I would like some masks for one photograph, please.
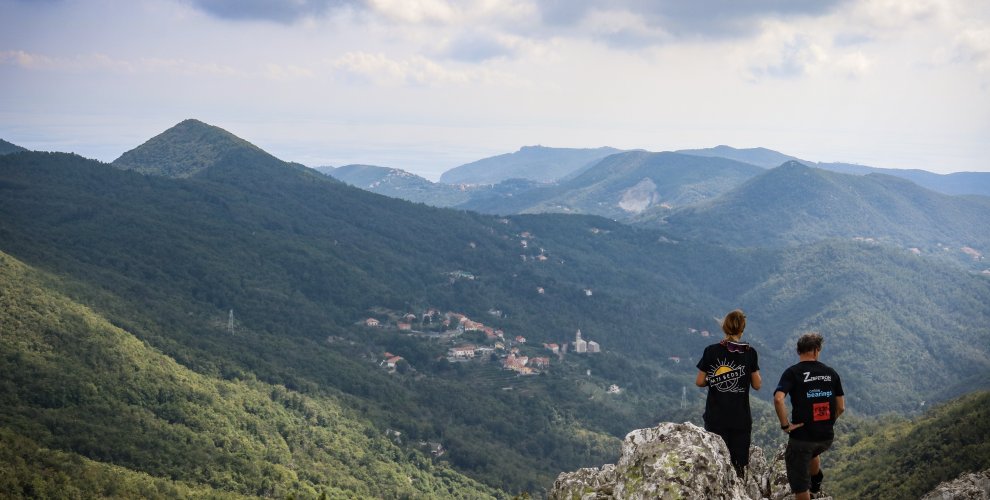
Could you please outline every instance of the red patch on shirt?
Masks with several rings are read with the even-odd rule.
[[[829,402],[822,402],[813,404],[813,421],[823,421],[830,420],[830,406]]]

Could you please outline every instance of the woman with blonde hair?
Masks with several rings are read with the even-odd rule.
[[[721,323],[725,338],[719,342],[706,347],[697,367],[696,386],[708,388],[705,411],[703,417],[706,430],[717,434],[723,438],[729,450],[732,463],[739,477],[743,477],[749,460],[749,449],[751,440],[752,420],[749,401],[749,388],[759,390],[762,384],[756,350],[748,344],[740,341],[746,326],[746,315],[738,309],[727,314]]]

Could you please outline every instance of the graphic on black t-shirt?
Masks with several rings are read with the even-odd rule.
[[[725,359],[720,359],[710,367],[707,373],[707,377],[709,386],[721,392],[746,392],[746,384],[740,384],[740,380],[746,375],[745,365],[741,364],[737,364]]]
[[[827,421],[831,419],[830,410],[830,403],[826,401],[827,402],[815,403],[813,404],[812,409],[813,421]]]

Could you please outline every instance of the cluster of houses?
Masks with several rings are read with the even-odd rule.
[[[522,355],[517,352],[512,352],[503,360],[502,364],[505,369],[514,371],[521,374],[526,375],[538,374],[542,370],[549,368],[551,360],[547,357],[531,357]]]
[[[421,315],[409,313],[397,318],[392,322],[384,323],[376,318],[370,317],[360,322],[365,326],[373,328],[394,328],[400,331],[414,332],[414,325],[421,329],[434,330],[444,330],[450,333],[461,333],[475,331],[482,331],[491,341],[504,335],[502,331],[485,325],[480,322],[472,320],[464,314],[451,312],[441,313],[435,309],[430,309]]]

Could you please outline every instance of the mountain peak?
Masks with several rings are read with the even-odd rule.
[[[702,149],[688,149],[676,151],[680,153],[699,156],[720,157],[730,159],[747,163],[765,168],[773,168],[789,161],[801,161],[797,158],[769,149],[761,147],[741,149],[732,147],[727,145],[720,145],[712,148]]]
[[[121,169],[135,170],[143,173],[171,177],[189,177],[234,155],[273,158],[269,154],[247,141],[223,129],[195,119],[186,119],[144,143],[140,146],[125,153],[111,163]]]

